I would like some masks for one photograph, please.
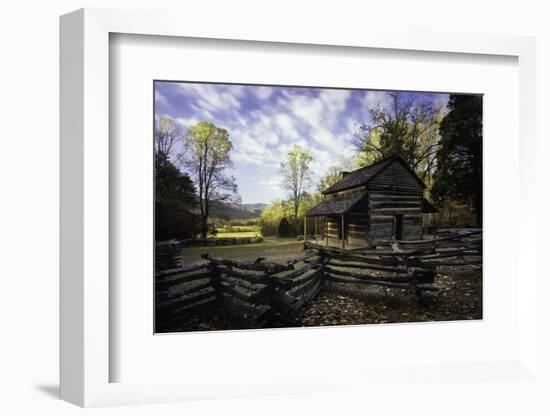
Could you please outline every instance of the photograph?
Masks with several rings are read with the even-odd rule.
[[[483,211],[483,95],[445,92],[382,90],[317,86],[235,84],[156,79],[153,83],[154,223],[154,333],[166,333],[454,321],[483,320],[482,235]]]

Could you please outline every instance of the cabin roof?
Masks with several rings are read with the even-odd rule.
[[[357,192],[350,192],[334,197],[328,198],[322,201],[306,213],[306,216],[321,216],[335,214],[343,214],[348,212],[366,196],[366,191],[359,191]]]
[[[346,175],[339,181],[321,193],[326,194],[324,195],[351,189],[361,186],[367,185],[372,179],[389,166],[392,162],[397,161],[401,163],[421,185],[424,189],[426,186],[422,181],[407,164],[402,158],[396,155],[380,160],[360,169],[351,172]]]

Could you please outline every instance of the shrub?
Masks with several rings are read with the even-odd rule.
[[[173,239],[188,239],[193,238],[199,232],[200,226],[200,221],[199,217],[188,210],[178,201],[157,201],[155,208],[155,237],[157,241]]]
[[[292,236],[292,228],[287,219],[283,217],[280,222],[278,228],[278,233],[279,237],[288,237]]]

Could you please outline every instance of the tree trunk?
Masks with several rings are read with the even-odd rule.
[[[295,205],[294,213],[295,229],[296,236],[298,236],[300,233],[300,225],[298,221],[298,205]]]
[[[205,216],[201,217],[201,237],[202,239],[206,239],[207,237],[208,228],[207,221],[207,217],[203,217]]]

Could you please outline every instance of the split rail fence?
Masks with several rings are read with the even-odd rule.
[[[204,263],[188,267],[179,267],[156,271],[156,307],[157,321],[166,324],[207,306],[221,307],[228,315],[255,321],[257,326],[293,325],[299,311],[324,288],[329,289],[340,284],[378,286],[406,290],[414,297],[421,299],[424,292],[436,292],[435,279],[439,267],[455,267],[464,266],[481,267],[482,245],[481,230],[455,230],[451,232],[443,231],[432,240],[404,241],[385,241],[375,248],[367,249],[345,250],[321,246],[308,242],[304,243],[305,255],[285,262],[274,262],[261,258],[254,261],[240,261],[203,254]]]

